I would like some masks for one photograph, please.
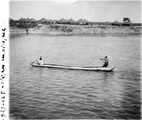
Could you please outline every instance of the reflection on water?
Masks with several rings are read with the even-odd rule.
[[[29,34],[28,36],[22,35],[11,36],[10,43],[10,111],[11,117],[15,118],[28,119],[140,119],[140,92],[141,88],[140,83],[140,36],[96,36],[61,36],[33,35]],[[69,70],[52,69],[44,68],[37,68],[31,67],[30,63],[39,57],[42,54],[45,63],[68,65],[77,66],[99,66],[103,63],[98,59],[108,54],[110,61],[110,65],[116,65],[114,72],[96,72]]]

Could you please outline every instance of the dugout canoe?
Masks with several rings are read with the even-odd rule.
[[[73,66],[75,67],[71,66],[60,65],[54,64],[46,64],[40,65],[36,63],[35,63],[30,64],[34,67],[48,68],[64,69],[73,70],[79,70],[92,71],[102,71],[109,72],[114,71],[112,70],[116,67],[115,66],[111,67],[77,67]]]

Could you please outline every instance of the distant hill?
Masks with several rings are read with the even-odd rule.
[[[68,20],[67,20],[63,18],[62,18],[59,20],[55,20],[44,18],[39,19],[41,20],[37,20],[33,18],[22,18],[24,17],[20,18],[19,20],[14,20],[11,18],[9,18],[9,20],[10,26],[25,27],[33,27],[38,25],[39,24],[44,24],[48,25],[53,24],[61,24],[76,25],[105,25],[120,26],[142,26],[142,24],[140,23],[132,23],[129,18],[124,18],[122,22],[118,22],[116,19],[114,22],[91,22],[85,19],[82,19],[82,18],[78,20],[77,21],[71,18]]]

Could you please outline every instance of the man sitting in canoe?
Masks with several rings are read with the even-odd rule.
[[[39,65],[43,65],[43,60],[41,55],[39,59],[40,60],[35,60],[37,61]]]
[[[109,63],[108,57],[106,55],[105,58],[101,59],[101,57],[100,60],[102,60],[104,63],[102,67],[107,67]]]

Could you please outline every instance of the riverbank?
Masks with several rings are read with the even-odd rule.
[[[76,35],[93,34],[91,35],[96,34],[122,34],[131,33],[129,34],[133,33],[140,34],[142,33],[142,27],[140,26],[120,26],[104,25],[68,25],[57,24],[53,25],[39,25],[33,28],[28,28],[28,33],[42,33],[52,35],[74,35],[78,34]],[[10,30],[10,34],[15,34],[26,33],[26,29],[24,28],[19,28],[11,26],[9,30]]]

